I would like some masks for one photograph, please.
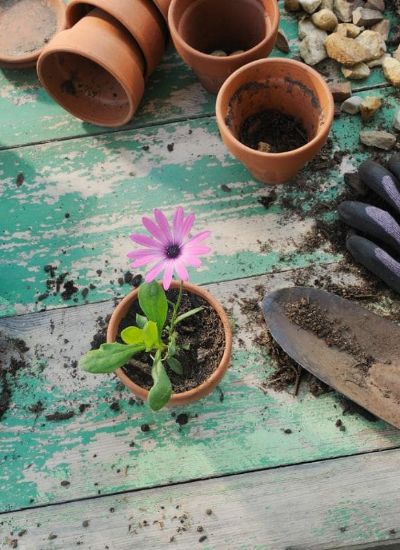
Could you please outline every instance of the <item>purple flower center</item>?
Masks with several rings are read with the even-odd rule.
[[[170,259],[175,259],[179,257],[181,253],[181,250],[179,245],[175,244],[171,244],[167,246],[165,250],[166,256]]]

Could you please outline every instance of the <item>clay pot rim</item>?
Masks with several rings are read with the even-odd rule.
[[[34,67],[42,51],[48,44],[44,44],[42,47],[28,54],[9,56],[3,55],[0,54],[0,66],[4,63],[3,67],[7,69],[16,69],[21,68],[21,69]],[[63,0],[52,0],[51,7],[56,8],[53,10],[57,16],[57,26],[53,36],[66,29],[66,5]]]
[[[222,65],[241,58],[241,57],[245,58],[257,52],[257,51],[267,45],[272,36],[277,32],[279,23],[280,14],[278,2],[274,0],[270,4],[272,8],[273,17],[270,17],[271,27],[269,31],[267,31],[263,39],[251,48],[243,51],[242,53],[234,54],[224,57],[214,56],[210,54],[207,54],[190,46],[181,36],[175,24],[174,15],[175,7],[179,0],[172,0],[168,13],[168,23],[171,33],[176,41],[179,43],[180,47],[185,49],[193,55],[195,55],[199,58],[209,61],[212,60]],[[264,0],[261,1],[262,4]]]
[[[218,316],[223,326],[225,341],[224,353],[218,366],[214,372],[200,385],[190,390],[179,393],[173,393],[167,405],[179,405],[198,400],[212,391],[213,383],[221,379],[225,373],[229,366],[232,350],[232,331],[228,317],[224,309],[214,296],[205,289],[199,286],[190,283],[184,282],[184,290],[202,297],[206,301],[210,304]],[[138,289],[135,289],[125,296],[114,310],[111,317],[107,330],[107,343],[111,343],[115,341],[111,336],[113,331],[117,334],[119,325],[122,318],[122,310],[128,304],[136,300],[138,295]],[[133,382],[120,368],[115,372],[121,381],[136,395],[146,401],[149,391]],[[179,288],[179,282],[173,280],[170,288],[175,289]]]
[[[91,61],[101,67],[113,77],[117,81],[124,91],[129,105],[129,111],[125,117],[121,118],[121,122],[118,123],[118,126],[122,126],[128,123],[133,117],[135,109],[130,94],[122,80],[118,77],[113,69],[107,66],[94,56],[83,49],[82,49],[78,43],[76,46],[57,47],[49,51],[44,51],[38,61],[37,70],[40,82],[41,66],[48,57],[56,54],[69,53],[80,56]],[[64,109],[74,116],[77,114],[63,105],[63,109]],[[101,123],[101,126],[108,127],[114,127],[114,124]],[[73,28],[62,31],[66,33],[73,31]],[[138,73],[143,77],[143,86],[144,88],[144,78],[139,68]],[[91,124],[97,125],[100,123],[87,121]]]
[[[216,114],[218,123],[228,139],[240,150],[248,154],[249,152],[260,159],[279,159],[290,158],[295,154],[307,151],[312,148],[321,138],[325,134],[329,133],[334,117],[334,101],[329,88],[326,82],[320,74],[316,70],[301,62],[296,60],[280,58],[272,58],[268,59],[263,59],[252,62],[240,68],[231,75],[223,84],[218,94],[216,102]],[[265,65],[263,64],[274,65],[272,64],[294,65],[318,79],[325,91],[329,102],[329,108],[324,113],[324,123],[318,130],[315,136],[304,145],[293,150],[279,153],[270,153],[259,151],[247,146],[235,137],[225,121],[225,117],[222,112],[222,101],[227,88],[238,75],[247,71],[257,65]]]
[[[145,45],[136,31],[136,27],[126,23],[126,20],[121,18],[120,15],[111,2],[104,4],[102,0],[75,0],[69,2],[66,9],[66,25],[70,30],[78,21],[72,20],[72,12],[78,5],[88,5],[95,9],[100,9],[115,19],[120,25],[124,27],[138,45],[143,57],[144,63],[144,75],[146,80],[154,71],[160,60],[156,64],[154,59],[155,55],[154,50]],[[164,38],[163,43],[163,54],[168,40],[168,29],[163,15],[155,3],[151,0],[143,0],[146,5],[146,10],[150,12],[151,18],[155,26]]]

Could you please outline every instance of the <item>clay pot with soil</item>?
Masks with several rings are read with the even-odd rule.
[[[232,334],[229,320],[224,310],[217,300],[203,288],[189,283],[184,283],[184,289],[181,312],[200,307],[204,308],[201,312],[187,319],[180,325],[177,344],[181,347],[187,349],[178,357],[184,368],[184,375],[178,375],[172,371],[168,372],[173,388],[173,393],[168,403],[169,406],[184,405],[200,399],[211,393],[220,382],[229,367],[232,345]],[[135,395],[143,400],[147,400],[150,389],[153,383],[151,376],[151,363],[146,363],[146,357],[135,357],[130,364],[115,371],[120,379]],[[136,313],[142,314],[138,302],[138,289],[133,291],[122,300],[114,311],[110,320],[107,332],[107,343],[112,343],[118,340],[120,332],[126,327],[135,323]],[[168,298],[174,300],[179,291],[180,282],[174,281],[167,293]]]
[[[158,65],[164,53],[168,36],[166,24],[160,11],[152,1],[148,0],[89,0],[85,1],[79,0],[72,0],[68,6],[66,14],[67,27],[72,27],[88,13],[94,8],[100,9],[112,16],[130,33],[137,43],[143,54],[145,61],[145,76],[148,77]]]
[[[265,183],[274,184],[288,182],[320,151],[326,141],[332,124],[334,113],[334,105],[331,93],[324,79],[313,69],[297,61],[277,58],[256,61],[238,70],[224,83],[217,97],[216,109],[217,121],[223,141],[231,153],[244,164],[255,178]]]
[[[205,88],[210,92],[216,94],[225,80],[238,68],[251,62],[269,55],[275,45],[279,21],[279,10],[276,0],[172,0],[168,16],[169,25],[173,42],[180,56],[194,71]]]
[[[140,102],[144,92],[144,62],[142,54],[134,39],[119,22],[101,10],[93,10],[71,29],[59,33],[44,49],[38,61],[38,76],[45,89],[63,108],[84,121],[103,126],[115,127],[123,125],[130,121]]]
[[[65,28],[65,5],[63,0],[6,0],[0,4],[0,66],[9,69],[20,69],[34,67],[43,48],[52,38],[56,34]]]

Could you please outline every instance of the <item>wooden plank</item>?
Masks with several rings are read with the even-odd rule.
[[[352,545],[365,549],[379,542],[379,548],[386,542],[385,547],[400,548],[400,506],[398,497],[400,486],[398,471],[400,451],[396,450],[258,472],[77,502],[29,510],[1,516],[2,539],[6,548],[7,541],[18,540],[18,549],[72,549],[79,545],[86,549],[130,549],[134,547],[143,550],[168,547],[186,549],[192,547],[212,549],[324,550],[336,548],[348,548]]]
[[[0,118],[2,122],[0,130],[0,149],[79,136],[94,135],[116,131],[81,122],[71,115],[49,97],[38,81],[36,73],[34,69],[24,71],[0,70]],[[203,89],[190,69],[186,67],[171,47],[164,57],[163,61],[147,83],[145,94],[140,108],[127,128],[138,128],[149,125],[162,124],[170,121],[211,114],[214,110],[215,98]]]
[[[0,130],[0,149],[29,144],[89,135],[97,135],[112,132],[112,130],[83,123],[66,112],[48,96],[41,87],[34,70],[16,71],[0,70],[0,118],[2,122]],[[127,128],[137,128],[195,117],[208,116],[214,114],[215,97],[209,94],[201,87],[192,71],[187,67],[170,46],[160,66],[149,80],[141,107]],[[271,55],[275,57],[298,57],[297,18],[284,12],[281,1],[282,26],[290,41],[291,51],[289,55],[274,50]],[[375,68],[367,80],[353,82],[353,90],[368,88],[386,83],[380,68]],[[320,68],[329,77],[343,79],[336,65],[327,65],[323,63]]]
[[[22,338],[30,349],[25,358],[26,364],[15,379],[10,377],[12,405],[0,424],[0,511],[13,510],[31,506],[216,476],[390,448],[400,445],[399,431],[382,422],[374,422],[358,414],[343,416],[343,403],[337,394],[329,393],[314,399],[305,387],[299,397],[293,397],[289,391],[278,393],[264,386],[273,366],[265,347],[256,344],[265,329],[262,319],[256,321],[244,306],[243,298],[255,300],[252,309],[265,291],[292,284],[299,275],[306,277],[307,272],[302,270],[211,285],[210,290],[228,309],[235,325],[233,363],[218,391],[198,403],[179,409],[153,413],[145,406],[135,401],[113,376],[91,376],[76,371],[76,362],[87,349],[98,328],[96,320],[107,315],[114,305],[111,301],[0,320],[3,348],[10,349],[3,341],[7,335]],[[345,279],[330,265],[310,270],[310,281],[329,275],[343,283],[355,281],[348,274]],[[60,411],[72,411],[75,415],[63,421],[55,422],[45,417]],[[40,400],[44,409],[37,414],[31,409]],[[336,425],[337,418],[343,419],[346,431],[340,431]],[[150,431],[142,431],[142,425],[150,425]],[[7,365],[7,356],[3,351],[3,362]],[[178,419],[177,414],[187,415]]]
[[[258,200],[271,194],[272,189],[253,180],[245,168],[230,155],[221,142],[214,119],[202,119],[110,135],[52,143],[0,152],[0,226],[3,242],[0,264],[0,314],[7,315],[66,305],[59,293],[38,302],[38,297],[46,294],[48,277],[43,268],[50,263],[75,281],[80,290],[96,285],[85,298],[80,293],[73,297],[78,302],[103,300],[122,293],[118,280],[128,267],[126,255],[131,246],[128,236],[133,230],[141,230],[141,216],[156,207],[164,208],[169,214],[180,204],[196,212],[199,226],[211,228],[213,253],[204,270],[193,275],[195,282],[206,283],[306,266],[311,263],[331,261],[336,257],[318,247],[306,253],[300,251],[313,221],[307,214],[311,200],[314,205],[326,204],[324,212],[331,208],[328,202],[344,189],[343,172],[355,170],[358,162],[367,155],[360,152],[358,138],[361,122],[359,117],[342,116],[334,122],[331,155],[337,152],[343,160],[329,171],[307,169],[300,175],[309,193],[295,185],[276,187],[277,197],[265,208]],[[388,90],[379,90],[386,105],[372,122],[363,126],[390,128],[397,100]],[[286,205],[295,200],[299,203],[296,214]]]

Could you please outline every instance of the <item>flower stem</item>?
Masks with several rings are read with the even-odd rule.
[[[170,334],[173,332],[175,326],[175,322],[181,305],[183,292],[183,282],[181,279],[180,283],[178,295],[176,303],[175,303],[172,315],[170,326],[171,329]]]

